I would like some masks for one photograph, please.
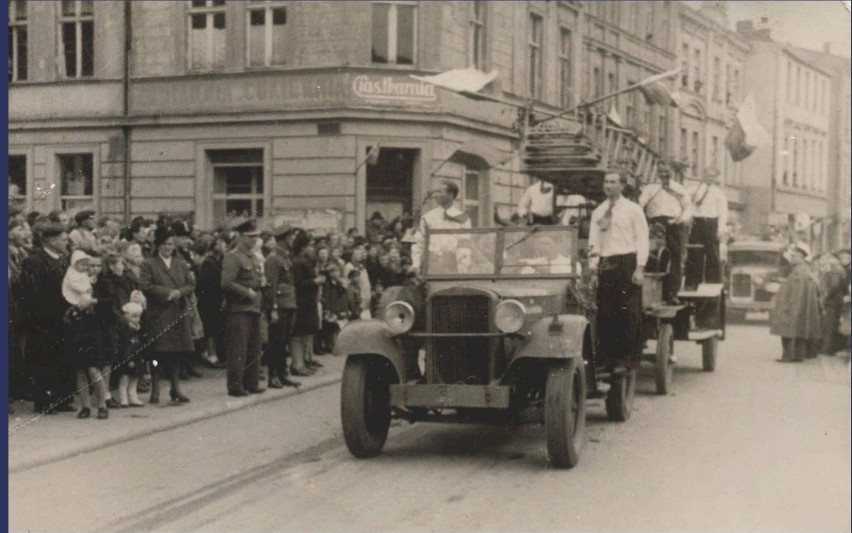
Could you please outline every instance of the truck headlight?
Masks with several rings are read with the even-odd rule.
[[[773,294],[777,293],[780,289],[780,283],[776,282],[769,282],[764,286],[764,290],[769,293]]]
[[[394,301],[386,307],[384,314],[384,320],[389,329],[396,334],[403,334],[410,330],[414,324],[414,311],[411,305],[402,301]]]
[[[498,329],[505,333],[517,333],[524,325],[526,317],[526,307],[519,301],[510,299],[501,302],[495,309],[495,324]]]

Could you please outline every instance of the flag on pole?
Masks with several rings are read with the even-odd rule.
[[[681,107],[685,96],[677,92],[673,93],[669,91],[664,82],[667,79],[677,75],[682,70],[679,68],[665,72],[661,74],[649,77],[637,84],[639,90],[643,95],[648,105],[659,105],[675,107]]]
[[[366,157],[366,164],[370,166],[374,166],[377,164],[380,153],[380,147],[378,143],[376,145],[372,146],[368,153]]]
[[[619,127],[623,127],[622,119],[621,118],[614,103],[612,103],[609,113],[607,115],[607,119]]]
[[[749,93],[737,113],[734,123],[729,131],[724,143],[732,158],[736,162],[744,160],[758,147],[768,144],[771,140],[770,136],[757,120],[755,104],[753,93]]]
[[[474,68],[464,68],[451,70],[432,76],[427,76],[409,75],[413,79],[427,83],[475,98],[477,93],[494,80],[498,75],[498,70],[493,70],[487,74]]]

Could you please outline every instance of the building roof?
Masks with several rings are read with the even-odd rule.
[[[790,46],[791,51],[795,53],[801,59],[811,64],[816,65],[821,69],[836,74],[848,70],[852,65],[851,59],[827,53],[794,46]]]

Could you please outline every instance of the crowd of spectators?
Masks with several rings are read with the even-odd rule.
[[[9,217],[10,373],[10,413],[15,401],[33,401],[36,413],[77,412],[80,418],[89,418],[96,409],[98,418],[108,418],[110,409],[158,404],[160,376],[170,381],[172,402],[178,404],[190,401],[180,388],[180,381],[204,377],[197,367],[226,368],[227,345],[222,270],[224,257],[238,246],[233,224],[210,231],[195,229],[189,221],[162,214],[154,220],[136,216],[128,225],[86,209],[71,217],[63,211],[25,213],[11,206]],[[339,330],[349,321],[372,317],[384,288],[409,282],[414,219],[402,216],[389,222],[374,212],[363,236],[355,229],[318,235],[301,228],[269,227],[262,231],[251,251],[262,273],[262,364],[255,370],[268,387],[300,386],[292,377],[311,376],[322,365],[314,356],[332,353]],[[159,274],[175,277],[185,266],[187,279],[158,281]],[[292,291],[292,306],[279,307],[280,295]],[[161,258],[168,267],[157,273],[154,258]],[[180,312],[169,311],[169,302],[180,302]],[[274,324],[292,320],[290,328],[274,328]]]

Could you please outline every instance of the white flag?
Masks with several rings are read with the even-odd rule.
[[[485,73],[473,68],[464,68],[462,69],[455,69],[431,76],[424,76],[410,75],[411,78],[453,91],[465,93],[475,93],[481,90],[498,76],[498,70],[493,70],[489,73]]]

